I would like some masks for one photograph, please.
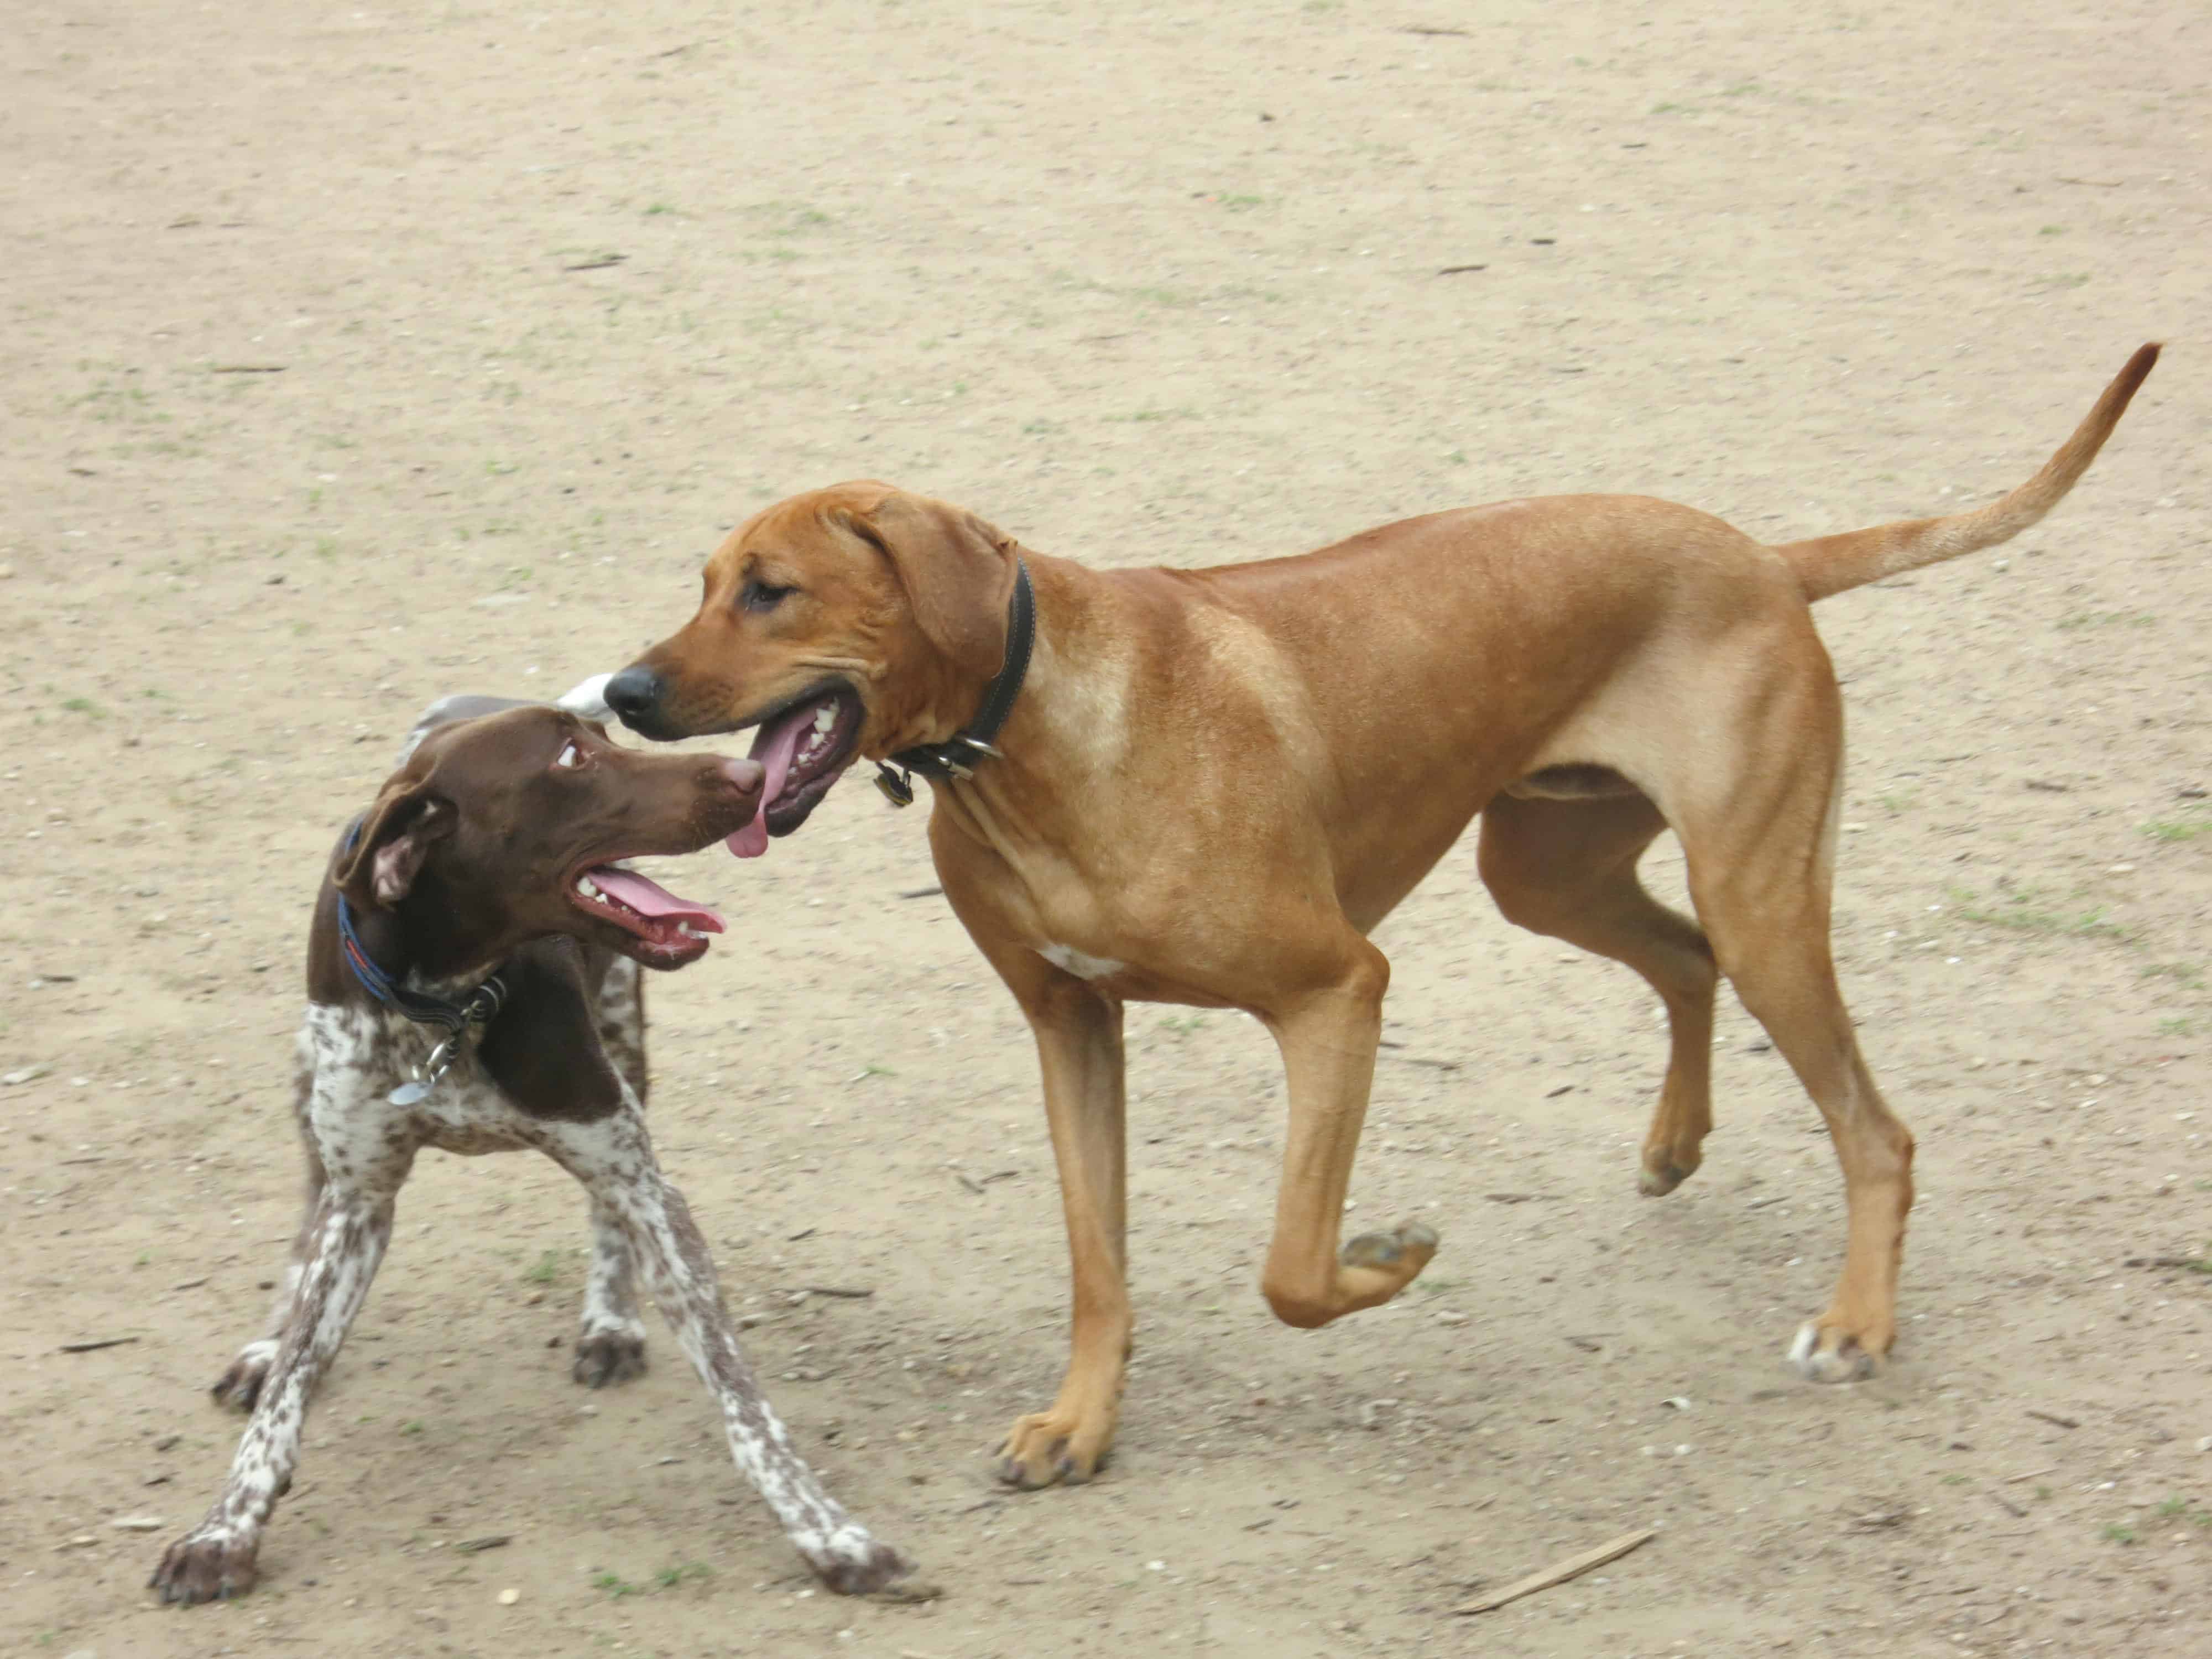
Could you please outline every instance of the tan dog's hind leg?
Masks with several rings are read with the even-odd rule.
[[[1643,797],[1570,801],[1501,796],[1484,812],[1480,837],[1480,869],[1504,916],[1516,925],[1623,963],[1643,975],[1661,997],[1669,1016],[1671,1052],[1662,1092],[1643,1148],[1639,1187],[1648,1196],[1668,1194],[1699,1166],[1703,1140],[1711,1129],[1710,1058],[1717,971],[1705,936],[1694,923],[1651,898],[1637,878],[1636,863],[1666,824],[1655,805]]]
[[[1279,1319],[1305,1328],[1324,1325],[1344,1315],[1390,1300],[1419,1273],[1436,1252],[1437,1235],[1421,1223],[1404,1224],[1389,1232],[1362,1235],[1337,1251],[1344,1206],[1370,1089],[1381,1028],[1381,1006],[1390,973],[1386,958],[1368,941],[1353,934],[1347,941],[1346,969],[1336,981],[1280,1010],[1261,1012],[1280,1047],[1286,1070],[1291,1114],[1273,1234],[1262,1278],[1262,1291]]]
[[[1850,1381],[1870,1375],[1894,1341],[1896,1294],[1905,1219],[1912,1201],[1913,1136],[1888,1108],[1865,1064],[1835,977],[1829,941],[1832,856],[1842,751],[1840,700],[1832,678],[1804,674],[1804,664],[1826,665],[1816,641],[1795,671],[1745,687],[1745,699],[1707,728],[1733,735],[1741,747],[1683,784],[1668,811],[1687,854],[1691,893],[1720,967],[1793,1068],[1826,1119],[1844,1176],[1848,1220],[1844,1266],[1829,1309],[1799,1331],[1788,1356],[1801,1374],[1816,1382]]]
[[[1126,1280],[1126,1103],[1121,1006],[1023,951],[992,956],[1029,1018],[1039,1052],[1048,1117],[1060,1177],[1073,1269],[1071,1357],[1060,1393],[1049,1410],[1018,1418],[1000,1450],[1000,1480],[1024,1489],[1088,1480],[1103,1461],[1115,1435],[1133,1323]]]

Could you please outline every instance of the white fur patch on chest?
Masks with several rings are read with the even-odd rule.
[[[1103,979],[1122,972],[1127,964],[1115,960],[1091,956],[1064,945],[1049,944],[1034,948],[1045,960],[1064,971],[1087,981]]]

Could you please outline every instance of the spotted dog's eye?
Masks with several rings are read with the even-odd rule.
[[[584,763],[584,754],[579,744],[572,740],[565,744],[555,763],[561,768],[572,769],[580,767]]]
[[[742,608],[749,611],[765,612],[775,609],[796,590],[793,586],[775,585],[755,579],[747,582],[740,592],[739,601]]]

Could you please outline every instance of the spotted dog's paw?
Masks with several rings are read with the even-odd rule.
[[[170,1546],[149,1583],[164,1603],[190,1605],[242,1595],[252,1588],[257,1577],[258,1538],[243,1538],[226,1529],[204,1526]]]
[[[265,1379],[281,1346],[275,1338],[264,1338],[246,1344],[219,1379],[210,1387],[210,1395],[218,1405],[250,1413],[258,1402]]]
[[[914,1567],[894,1547],[878,1540],[859,1525],[848,1523],[822,1544],[804,1547],[802,1552],[810,1566],[829,1588],[841,1595],[865,1595],[879,1591],[911,1572]]]
[[[643,1330],[601,1329],[583,1334],[577,1340],[572,1370],[573,1381],[594,1389],[630,1380],[644,1374],[647,1368]]]

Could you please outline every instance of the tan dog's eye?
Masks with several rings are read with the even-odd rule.
[[[579,745],[571,740],[565,744],[556,759],[556,765],[562,768],[572,769],[581,766],[584,762],[584,755]]]
[[[797,590],[793,586],[775,585],[755,579],[745,583],[739,595],[739,604],[745,611],[759,612],[772,611]]]

